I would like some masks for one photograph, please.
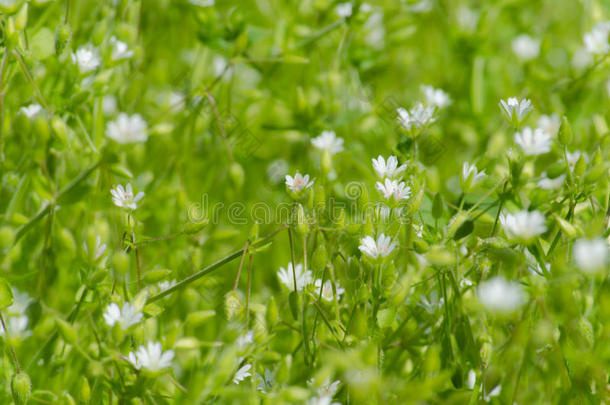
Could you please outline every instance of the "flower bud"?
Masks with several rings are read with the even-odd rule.
[[[314,210],[319,213],[323,212],[326,206],[325,190],[323,186],[319,184],[314,187],[316,188],[315,189],[313,195],[314,196],[313,205]]]
[[[233,162],[230,166],[229,170],[229,174],[232,182],[236,189],[241,189],[244,183],[245,179],[245,175],[243,167],[237,162]]]
[[[583,156],[582,153],[575,165],[573,170],[574,174],[578,176],[582,176],[584,173],[586,169],[586,162],[584,158],[584,154]]]
[[[31,380],[29,376],[25,372],[20,372],[20,373],[13,375],[11,382],[11,390],[14,401],[16,405],[24,405],[26,404],[31,393]]]
[[[190,222],[186,223],[183,227],[183,233],[187,235],[194,235],[198,233],[209,223],[208,219],[203,219],[203,220],[196,222]]]
[[[57,28],[56,33],[55,50],[58,55],[62,53],[62,52],[70,42],[72,34],[72,30],[68,24],[62,24]]]
[[[296,228],[298,233],[302,235],[306,235],[308,233],[309,229],[309,225],[307,221],[307,218],[305,214],[303,206],[300,204],[298,204],[297,209]]]
[[[312,260],[312,269],[318,271],[322,270],[328,262],[327,250],[324,244],[320,243],[313,253]]]
[[[13,17],[9,17],[6,24],[5,29],[5,43],[9,49],[19,45],[19,31],[16,29]]]
[[[242,304],[239,295],[236,291],[230,291],[225,297],[224,303],[225,311],[226,316],[229,321],[234,319],[239,316],[242,310]]]
[[[276,324],[279,317],[277,305],[274,297],[272,295],[268,300],[267,302],[266,321],[269,327],[271,328]]]
[[[11,227],[7,226],[3,226],[1,227],[0,228],[0,251],[3,251],[9,249],[12,245],[14,241],[15,237],[15,233]]]
[[[112,260],[112,264],[115,271],[119,275],[123,275],[128,273],[130,268],[130,257],[126,252],[122,251],[118,251],[113,255]]]
[[[570,144],[573,140],[573,136],[572,129],[566,116],[563,116],[562,119],[558,134],[558,140],[560,144],[566,146]]]
[[[56,320],[56,324],[60,333],[61,337],[68,343],[73,344],[77,341],[77,336],[76,332],[72,326],[67,322],[63,320],[58,318]]]
[[[42,114],[37,114],[33,120],[32,125],[33,132],[36,137],[37,143],[45,146],[50,136],[50,131],[48,122],[46,117]]]
[[[67,127],[64,121],[59,117],[55,115],[51,118],[50,123],[53,133],[64,145],[68,145]]]
[[[298,320],[299,306],[299,297],[297,291],[292,290],[289,295],[289,304],[291,312],[292,315],[294,320]]]
[[[15,26],[16,30],[20,31],[24,30],[27,24],[28,12],[28,4],[26,3],[25,2],[15,17]]]

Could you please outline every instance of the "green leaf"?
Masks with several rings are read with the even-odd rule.
[[[12,290],[10,285],[5,278],[0,277],[0,310],[5,309],[13,304],[14,299]]]

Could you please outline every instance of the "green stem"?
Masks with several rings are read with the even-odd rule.
[[[9,342],[10,340],[9,332],[6,326],[2,313],[0,311],[0,320],[5,336],[5,342],[11,354],[16,370],[17,373],[20,373],[21,371],[20,365],[17,357],[13,347],[12,346]]]

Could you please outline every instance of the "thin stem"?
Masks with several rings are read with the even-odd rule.
[[[9,53],[6,48],[2,60],[2,64],[0,70],[0,162],[4,162],[4,149],[3,145],[4,131],[4,107],[5,85],[4,81],[6,69],[8,62],[8,57]]]
[[[228,255],[214,263],[175,284],[175,285],[147,299],[147,304],[153,302],[157,301],[174,292],[190,284],[204,276],[216,270],[225,264],[230,262],[243,254],[244,249],[241,249]],[[288,225],[284,224],[266,236],[251,245],[253,247],[261,246],[271,241],[275,235],[287,227]]]
[[[247,240],[244,246],[242,255],[238,269],[238,272],[235,281],[233,289],[235,292],[238,286],[241,273],[245,257],[248,250],[249,242],[249,240]]]
[[[5,336],[5,340],[7,347],[8,347],[14,362],[17,373],[21,373],[21,368],[17,357],[13,347],[12,346],[9,342],[10,340],[9,332],[6,326],[2,313],[0,311],[0,320]]]
[[[249,322],[249,304],[251,292],[251,286],[252,264],[252,254],[250,251],[249,256],[249,261],[248,272],[247,285],[246,306],[246,328],[248,328]]]
[[[234,158],[232,153],[231,148],[228,142],[228,138],[218,110],[217,105],[214,98],[208,91],[204,90],[203,92],[205,96],[210,104],[212,108],[214,117],[217,122],[226,151],[230,161],[234,163]]]
[[[18,52],[14,51],[12,53],[17,60],[23,72],[27,79],[33,87],[35,91],[37,97],[40,103],[42,104],[49,116],[53,115],[41,92],[39,88],[33,79],[26,65],[21,56]]]

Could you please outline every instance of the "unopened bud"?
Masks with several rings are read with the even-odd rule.
[[[242,308],[242,304],[239,295],[236,291],[230,291],[225,297],[224,303],[225,311],[226,316],[228,320],[232,320],[236,318],[241,312]]]
[[[31,392],[31,380],[29,376],[25,372],[20,372],[20,373],[13,375],[11,382],[11,390],[14,401],[16,405],[25,405],[27,402]]]

